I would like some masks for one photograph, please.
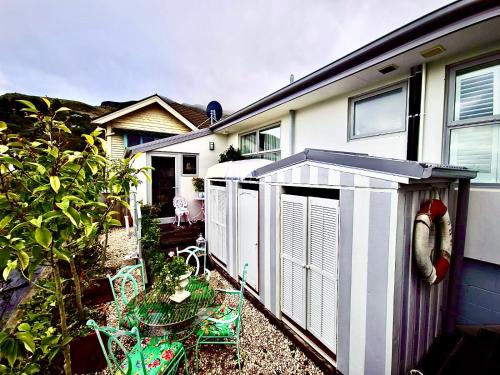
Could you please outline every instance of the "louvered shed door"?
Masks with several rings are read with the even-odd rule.
[[[306,267],[307,231],[307,197],[289,195],[283,194],[281,197],[281,227],[282,259],[281,308],[283,313],[302,327],[306,329]]]
[[[337,330],[337,270],[338,248],[338,200],[310,197],[308,203],[308,233],[307,314],[307,329],[334,352],[336,352]]]
[[[210,186],[209,195],[209,241],[210,252],[218,258],[222,262],[226,263],[226,188],[222,186]]]

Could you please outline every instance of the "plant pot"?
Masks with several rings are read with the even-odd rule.
[[[83,297],[83,303],[87,306],[93,306],[113,301],[114,299],[110,284],[108,278],[98,278],[90,280],[90,285],[84,290]]]
[[[171,299],[176,302],[181,302],[190,296],[191,294],[190,292],[185,290],[189,282],[189,277],[191,276],[192,272],[193,271],[189,271],[189,272],[179,277],[179,281],[175,294],[171,295],[170,298]]]
[[[88,335],[74,338],[70,343],[71,365],[72,372],[80,374],[92,373],[103,370],[107,367],[107,363],[101,347],[96,333],[93,332]],[[100,335],[106,348],[108,339],[106,335]]]

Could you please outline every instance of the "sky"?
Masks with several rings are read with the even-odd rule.
[[[96,105],[105,100],[122,101],[138,99],[157,93],[178,101],[205,106],[211,100],[218,100],[225,110],[236,110],[288,84],[292,73],[296,80],[393,30],[450,2],[446,0],[205,0],[74,0],[68,1],[46,0],[0,0],[0,93],[13,92],[78,100]]]

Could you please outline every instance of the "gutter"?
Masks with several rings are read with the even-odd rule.
[[[468,18],[498,7],[498,3],[493,1],[465,0],[455,2],[439,9],[412,22],[339,59],[324,67],[265,97],[247,106],[215,124],[210,128],[216,130],[230,125],[235,121],[240,120],[274,103],[301,92],[330,78],[376,58],[381,55],[404,45],[424,36],[445,28]]]

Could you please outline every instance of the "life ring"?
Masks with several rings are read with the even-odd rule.
[[[414,250],[417,267],[422,277],[430,284],[436,284],[443,280],[447,272],[449,267],[452,249],[452,227],[447,207],[440,199],[432,199],[422,204],[415,218],[414,245]],[[431,228],[434,224],[434,220],[440,218],[440,251],[438,259],[433,264],[431,259],[434,249],[434,244],[429,245],[429,240]]]

